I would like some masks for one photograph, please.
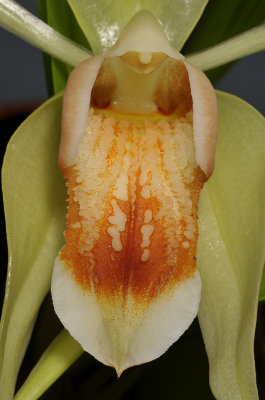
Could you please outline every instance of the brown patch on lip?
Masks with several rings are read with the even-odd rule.
[[[192,109],[192,99],[189,78],[186,68],[182,61],[168,58],[164,63],[160,78],[157,84],[157,88],[154,96],[154,100],[159,109],[163,114],[168,115],[174,112],[181,116],[185,116],[186,113]]]
[[[91,104],[96,107],[102,108],[106,108],[111,102],[113,98],[116,89],[117,83],[116,84],[117,79],[111,67],[110,68],[111,63],[111,59],[105,59],[100,68],[95,82],[91,94]]]
[[[68,221],[65,236],[66,244],[62,250],[60,256],[76,281],[84,291],[91,292],[93,289],[98,297],[108,299],[109,303],[121,291],[125,301],[128,294],[132,295],[137,303],[147,304],[161,293],[172,289],[177,285],[193,276],[196,269],[196,262],[195,258],[198,233],[197,222],[197,205],[201,189],[206,177],[199,167],[195,170],[195,178],[192,183],[184,185],[190,192],[190,199],[192,203],[192,217],[195,226],[194,239],[188,241],[184,233],[188,228],[184,216],[179,218],[176,224],[173,208],[168,221],[163,217],[156,220],[155,215],[166,205],[170,209],[171,196],[165,194],[161,200],[152,194],[149,198],[145,198],[140,194],[143,187],[140,183],[140,168],[136,169],[135,192],[135,200],[132,206],[131,196],[132,187],[129,181],[128,190],[128,201],[115,199],[120,210],[125,214],[127,219],[124,231],[120,231],[120,238],[122,245],[122,251],[116,251],[113,247],[111,238],[107,231],[110,224],[108,217],[114,214],[110,201],[115,198],[113,194],[113,187],[103,199],[104,206],[103,216],[96,221],[97,228],[99,232],[99,238],[94,241],[93,248],[87,251],[79,252],[83,242],[82,219],[79,204],[75,198],[75,187],[79,184],[78,177],[78,170],[74,167],[69,167],[63,172],[67,180],[69,199],[67,217]],[[144,263],[141,259],[144,249],[141,245],[143,240],[141,229],[144,223],[144,217],[146,210],[151,210],[153,217],[151,223],[155,231],[150,235],[149,257]],[[178,245],[175,250],[176,265],[168,262],[168,238],[167,229],[178,231]],[[165,179],[169,180],[167,171],[163,165],[161,171]],[[112,164],[112,158],[109,154],[107,158],[108,167]],[[183,242],[190,242],[187,248],[183,247]],[[161,161],[163,157],[163,149],[158,147],[161,154]],[[112,147],[113,158],[117,155]]]

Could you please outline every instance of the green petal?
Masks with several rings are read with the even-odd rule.
[[[0,399],[4,400],[12,398],[17,373],[24,354],[39,307],[50,286],[50,281],[54,260],[63,242],[64,219],[65,213],[65,190],[64,183],[57,166],[57,160],[60,132],[60,119],[62,96],[60,95],[48,101],[30,116],[18,129],[10,141],[6,152],[2,174],[3,190],[9,257],[8,272],[5,300],[1,323],[0,350]]]
[[[87,50],[87,49],[78,45],[73,41],[63,36],[22,7],[13,0],[0,0],[0,26],[23,39],[53,56],[71,65],[77,65],[91,55]]]
[[[201,18],[190,36],[183,49],[183,54],[187,54],[208,48],[233,37],[243,32],[259,25],[265,22],[265,2],[258,0],[210,0]],[[228,67],[222,67],[206,73],[210,77],[211,81],[218,78],[225,73]]]
[[[58,32],[66,37],[70,38],[77,43],[89,49],[89,45],[73,14],[69,5],[65,0],[58,0],[55,2],[52,0],[38,0],[38,7],[41,18]],[[49,66],[47,79],[50,79],[53,89],[52,93],[58,93],[65,88],[68,77],[73,67],[54,57],[47,56],[47,62],[49,62]]]
[[[265,120],[258,112],[245,102],[233,96],[219,92],[218,98],[220,117],[220,123],[215,172],[203,190],[200,202],[200,234],[198,244],[198,263],[203,283],[202,296],[199,314],[199,318],[210,366],[210,382],[213,393],[218,400],[246,399],[253,400],[258,398],[256,386],[254,356],[254,338],[260,281],[265,257],[265,210],[264,206],[265,202]]]
[[[265,2],[258,0],[211,0],[207,6],[199,22],[186,43],[184,48],[185,54],[201,50],[215,45],[219,43],[265,22]]]
[[[261,25],[261,26],[254,28],[232,38],[206,50],[187,57],[187,61],[195,65],[200,69],[204,71],[227,63],[251,54],[261,51],[265,49],[265,24]]]
[[[101,53],[112,46],[117,40],[121,31],[124,27],[135,14],[142,9],[150,11],[161,23],[169,39],[175,48],[179,50],[187,39],[201,15],[208,1],[209,0],[195,0],[191,1],[179,0],[165,0],[161,1],[153,0],[130,0],[126,1],[122,0],[111,0],[107,2],[104,0],[67,0],[71,7],[79,23],[89,42],[94,53]]]

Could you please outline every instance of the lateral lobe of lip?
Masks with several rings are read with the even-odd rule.
[[[205,180],[205,176],[195,161],[191,114],[182,119],[132,118],[124,118],[114,115],[107,115],[90,109],[88,126],[80,143],[75,165],[66,169],[64,173],[67,179],[69,198],[66,235],[66,244],[59,255],[81,289],[109,299],[122,291],[124,298],[130,293],[136,302],[149,303],[151,299],[194,276],[196,265],[195,258],[198,233],[197,222],[197,205],[201,188]]]

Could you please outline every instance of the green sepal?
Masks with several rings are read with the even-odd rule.
[[[210,368],[210,383],[215,397],[219,400],[245,399],[250,400],[258,399],[256,384],[254,356],[254,338],[260,285],[265,256],[265,157],[265,118],[251,106],[239,98],[222,92],[218,92],[218,103],[220,119],[216,163],[214,173],[203,189],[200,200],[199,231],[197,258],[202,280],[202,295],[199,312],[199,319],[208,356]]]
[[[2,172],[2,183],[9,257],[5,299],[0,328],[0,400],[12,399],[15,384],[18,371],[27,346],[39,307],[50,287],[50,282],[54,259],[63,243],[63,237],[66,209],[66,191],[63,179],[59,171],[57,162],[60,134],[62,95],[58,95],[45,103],[25,120],[12,137],[7,147]]]

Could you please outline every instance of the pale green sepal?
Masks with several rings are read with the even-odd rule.
[[[199,235],[197,259],[202,279],[202,295],[199,313],[199,319],[210,365],[210,382],[213,393],[217,400],[253,400],[258,399],[256,384],[254,356],[254,339],[259,290],[265,255],[265,156],[265,119],[253,108],[242,100],[228,94],[217,92],[220,117],[220,124],[215,169],[212,176],[203,189],[200,201]]]
[[[70,65],[75,66],[91,56],[91,54],[88,50],[62,35],[49,26],[12,0],[0,0],[0,26],[11,32],[47,53]]]
[[[66,189],[58,168],[57,159],[60,136],[60,120],[62,100],[62,95],[58,95],[45,103],[28,118],[18,129],[8,144],[2,172],[2,180],[9,258],[6,292],[0,328],[0,400],[8,400],[12,398],[17,374],[25,351],[38,310],[43,299],[50,287],[50,281],[54,260],[63,242],[63,235],[66,209],[65,205]]]
[[[83,352],[83,350],[79,343],[74,340],[66,330],[63,330],[53,341],[45,351],[25,382],[15,397],[15,400],[36,400],[60,377],[80,356]]]
[[[200,69],[204,71],[223,65],[227,63],[260,51],[265,50],[265,23],[263,25],[256,27],[245,32],[210,48],[194,54],[192,54],[186,57],[187,61],[195,65]]]
[[[107,2],[104,0],[67,0],[71,7],[78,21],[92,48],[94,53],[99,54],[113,46],[119,37],[122,30],[132,17],[141,10],[145,9],[152,13],[159,21],[172,45],[178,50],[180,50],[198,21],[204,9],[207,4],[208,0],[195,0],[191,1],[179,0],[165,0],[161,1],[153,0],[111,0]]]

